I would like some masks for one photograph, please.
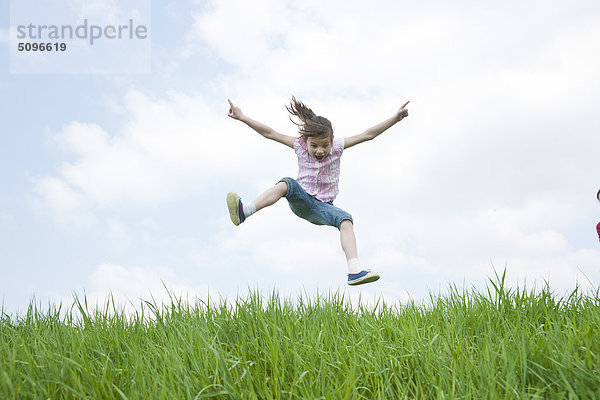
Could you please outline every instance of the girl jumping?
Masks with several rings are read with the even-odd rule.
[[[243,203],[239,195],[231,191],[227,196],[227,204],[232,222],[237,226],[259,210],[272,205],[284,196],[287,200],[291,209],[297,216],[317,225],[329,225],[339,229],[342,248],[345,254],[348,266],[348,285],[358,285],[376,281],[380,278],[379,274],[369,269],[364,269],[358,259],[357,246],[353,226],[352,215],[333,205],[333,201],[337,196],[340,171],[340,157],[345,149],[375,138],[408,115],[407,102],[390,118],[357,135],[344,138],[335,138],[331,122],[327,118],[317,115],[303,103],[292,97],[291,104],[285,107],[291,115],[297,117],[298,122],[293,121],[299,128],[299,137],[288,136],[280,133],[267,126],[244,115],[239,107],[234,106],[230,99],[228,116],[244,123],[264,137],[276,141],[295,150],[298,160],[298,176],[297,180],[287,177],[282,179],[274,186],[266,190],[251,203]]]

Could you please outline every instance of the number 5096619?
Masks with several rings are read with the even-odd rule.
[[[35,43],[18,43],[18,51],[66,51],[66,43],[39,43],[33,42]]]

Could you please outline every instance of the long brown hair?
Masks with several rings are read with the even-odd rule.
[[[319,138],[329,137],[333,142],[333,128],[331,122],[326,118],[322,116],[318,116],[308,107],[303,103],[292,96],[290,104],[285,106],[290,115],[290,120],[299,127],[299,134],[306,140],[308,137]],[[293,121],[292,116],[296,116],[299,120],[299,122]]]

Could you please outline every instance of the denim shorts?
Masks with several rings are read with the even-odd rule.
[[[352,216],[345,211],[333,205],[333,202],[323,202],[309,195],[300,185],[296,180],[287,177],[280,180],[279,182],[286,182],[288,186],[288,190],[285,196],[291,209],[297,216],[317,225],[326,225],[335,227],[339,229],[343,220],[348,220],[353,222]]]

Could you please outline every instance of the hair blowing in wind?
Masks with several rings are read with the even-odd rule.
[[[290,104],[291,105],[285,107],[291,115],[297,117],[300,122],[294,121],[290,115],[290,120],[299,127],[299,132],[305,139],[309,137],[325,137],[329,136],[333,139],[333,128],[331,122],[326,118],[322,116],[318,116],[308,107],[302,102],[297,100],[293,95]]]

